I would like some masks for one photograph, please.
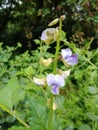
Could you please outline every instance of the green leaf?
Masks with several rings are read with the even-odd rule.
[[[2,77],[4,73],[5,73],[7,69],[6,66],[5,67],[3,63],[1,66],[0,64],[0,77]]]
[[[20,47],[18,48],[22,47],[21,43],[18,42],[17,45],[17,47]]]
[[[9,130],[32,130],[21,126],[14,126],[8,129]]]
[[[30,118],[29,122],[31,126],[34,130],[40,130],[38,129],[43,130],[47,129],[46,128],[47,114],[48,116],[46,109],[45,105],[46,107],[46,100],[42,97],[38,97],[33,95],[32,97],[28,97],[30,103],[27,105],[31,105],[27,107],[30,107],[31,114],[31,118]]]
[[[87,113],[86,114],[86,115],[90,120],[95,121],[96,121],[97,117],[97,114],[96,116],[94,112],[89,112]]]
[[[82,79],[83,75],[83,71],[79,70],[76,70],[74,74],[75,78],[75,79],[80,80]]]
[[[69,126],[64,130],[73,130],[73,126]]]
[[[90,41],[86,41],[85,44],[85,49],[89,49],[92,43],[93,39],[92,37]]]
[[[5,87],[0,90],[0,104],[2,104],[9,108],[9,109],[13,109],[11,108],[17,103],[24,98],[25,94],[23,90],[22,90],[18,80],[17,77],[12,77],[14,78],[11,78],[8,82]]]
[[[91,127],[88,125],[85,124],[81,126],[80,125],[79,130],[91,130]]]
[[[63,41],[66,37],[66,33],[63,31],[61,31],[60,34],[60,40]]]
[[[87,88],[89,89],[88,90],[90,94],[96,94],[98,91],[96,90],[98,89],[92,86]]]
[[[33,40],[36,44],[40,44],[41,43],[39,39],[35,39]]]
[[[28,76],[32,76],[35,72],[35,70],[31,67],[33,66],[30,66],[24,69],[24,74]]]
[[[95,15],[95,17],[93,17],[94,22],[98,23],[98,15]]]

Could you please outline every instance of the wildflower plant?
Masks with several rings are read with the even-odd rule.
[[[53,128],[53,108],[54,100],[55,96],[61,94],[59,93],[60,89],[61,88],[65,86],[66,79],[70,74],[70,70],[63,71],[62,69],[58,68],[59,67],[58,64],[59,61],[58,60],[60,49],[60,42],[62,39],[63,38],[64,40],[64,37],[63,37],[62,38],[62,34],[63,32],[63,36],[64,36],[65,36],[63,31],[62,30],[62,21],[64,20],[64,16],[59,17],[61,18],[57,18],[54,20],[49,24],[50,28],[47,29],[42,32],[41,37],[42,42],[44,42],[44,43],[49,45],[53,43],[54,42],[56,42],[56,49],[53,61],[50,56],[47,60],[41,57],[40,61],[40,65],[41,64],[45,66],[47,66],[51,64],[51,63],[53,64],[52,73],[48,73],[46,76],[46,85],[51,88],[51,90],[49,89],[51,92],[50,97],[49,95],[50,99],[50,105],[49,109],[50,109],[49,115],[48,124],[47,130],[52,130]],[[78,55],[76,54],[72,54],[72,50],[69,48],[65,48],[67,49],[62,49],[61,51],[62,61],[65,62],[70,65],[74,65],[78,63]],[[56,25],[54,24],[59,23],[59,27],[55,28],[51,28],[51,26]],[[35,81],[39,81],[39,83],[34,82],[38,85],[39,84],[41,84],[40,81],[40,80],[33,80]]]
[[[24,65],[22,69],[17,73],[15,78],[12,78],[10,82],[13,86],[13,90],[9,83],[8,84],[9,88],[11,87],[11,92],[7,96],[11,95],[12,95],[13,98],[11,100],[11,96],[10,96],[11,108],[9,109],[10,106],[8,101],[4,103],[3,101],[5,101],[5,97],[3,96],[6,91],[6,87],[5,89],[1,91],[0,96],[3,102],[1,103],[5,105],[0,105],[1,108],[5,110],[10,114],[13,116],[15,116],[18,121],[27,128],[31,129],[36,126],[33,125],[38,123],[37,121],[39,117],[41,123],[38,127],[37,125],[35,130],[42,128],[42,130],[50,130],[57,129],[54,126],[53,120],[56,120],[55,112],[54,112],[58,107],[56,103],[55,104],[56,99],[61,93],[62,89],[64,89],[66,84],[67,79],[70,74],[71,70],[71,64],[72,66],[78,63],[78,58],[77,54],[72,54],[72,50],[69,47],[71,46],[68,46],[68,48],[61,49],[60,41],[61,42],[62,41],[65,45],[64,37],[65,39],[65,34],[62,29],[62,23],[64,19],[64,16],[59,17],[61,18],[57,18],[50,23],[48,28],[46,29],[42,32],[40,40],[35,40],[40,46],[33,54],[32,58],[33,64],[28,65],[27,67],[27,63],[23,64]],[[29,122],[30,123],[27,123],[19,117],[13,107],[16,102],[15,101],[19,101],[25,97],[26,96],[29,98],[30,97],[30,105],[28,107],[33,111],[30,114],[36,115],[34,118],[28,118]],[[19,85],[24,85],[23,80],[25,81],[25,85],[26,84],[30,83],[25,88],[26,93],[33,89],[33,92],[31,92],[30,93],[28,97],[26,94],[25,96],[25,91],[19,91],[23,89],[23,86],[20,90]],[[55,52],[55,54],[51,54],[47,51],[51,44],[55,43],[54,42],[56,43]],[[25,57],[29,57],[29,54],[26,52],[21,59],[16,57],[17,61],[18,65],[17,63],[18,68],[22,62]],[[18,90],[20,94],[17,97],[21,99],[16,99],[15,95],[14,97],[12,92],[17,92],[18,94]],[[62,66],[57,63],[61,62],[62,61],[63,62],[66,69],[65,70],[63,69],[62,71]],[[45,113],[45,121],[41,121],[43,113]],[[34,95],[35,90],[37,94],[42,95],[38,99],[38,96],[34,96]],[[42,99],[41,104],[43,101],[44,106],[40,105],[40,102],[38,105],[37,102]],[[55,28],[50,27],[58,23],[59,26]],[[48,108],[48,114],[46,117],[46,108]],[[17,86],[18,78],[20,78],[18,85]],[[40,113],[40,117],[39,115],[37,116],[37,113]],[[32,97],[31,99],[30,95],[32,93]],[[70,68],[66,65],[69,64]],[[4,106],[7,105],[8,109]],[[62,57],[60,61],[59,57]],[[41,97],[42,96],[44,96],[44,99]],[[21,81],[21,76],[23,76]],[[14,63],[11,61],[13,64],[14,67]],[[39,89],[40,90],[42,91],[40,93]],[[14,103],[12,104],[11,103],[14,101]],[[33,123],[32,125],[32,121],[33,119]],[[28,59],[29,58],[25,59],[28,60]],[[17,83],[16,84],[16,85],[13,84]],[[66,62],[67,64],[64,63]],[[43,93],[44,95],[41,94]],[[40,108],[41,110],[38,109]]]

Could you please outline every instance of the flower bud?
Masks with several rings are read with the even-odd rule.
[[[45,86],[46,84],[46,79],[44,78],[41,79],[37,78],[34,77],[33,80],[34,83],[39,86]]]
[[[50,22],[48,26],[52,26],[58,23],[59,19],[60,18],[57,18],[55,19],[51,22]]]
[[[66,71],[64,71],[60,69],[58,69],[58,73],[62,76],[63,76],[65,80],[70,74],[71,69],[70,71],[70,69]]]
[[[60,19],[63,21],[65,19],[65,15],[61,15]]]
[[[41,64],[47,67],[51,64],[53,60],[51,59],[53,58],[49,58],[47,59],[41,58],[40,60],[40,64]]]

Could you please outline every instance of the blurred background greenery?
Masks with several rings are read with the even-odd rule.
[[[63,29],[66,33],[68,41],[76,43],[80,47],[84,46],[85,42],[90,41],[92,42],[91,47],[91,49],[96,49],[98,46],[98,0],[0,0],[0,42],[1,42],[5,43],[2,45],[16,46],[19,41],[22,45],[21,53],[28,49],[33,49],[34,51],[37,47],[33,40],[39,38],[39,35],[40,37],[42,31],[47,28],[47,25],[53,20],[61,15],[65,15],[65,19],[63,23]]]

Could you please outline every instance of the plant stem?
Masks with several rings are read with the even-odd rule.
[[[56,74],[57,72],[57,62],[59,53],[60,43],[60,35],[62,27],[62,21],[60,18],[59,23],[59,31],[57,40],[57,44],[56,49],[55,56],[53,69],[53,73]],[[52,93],[50,100],[50,108],[49,119],[48,130],[52,130],[52,126],[53,114],[53,95]]]
[[[5,106],[6,105],[0,104],[0,106],[2,109],[3,110],[7,112],[18,120],[21,124],[27,128],[29,128],[31,127],[18,116],[16,115],[15,111],[12,111]]]
[[[56,74],[57,68],[57,63],[59,51],[60,45],[60,34],[62,27],[62,20],[60,18],[59,25],[59,32],[57,40],[57,43],[55,56],[54,62],[53,73]]]
[[[53,112],[53,95],[51,95],[50,102],[50,108],[49,119],[48,130],[52,130],[52,124]]]
[[[19,117],[15,115],[16,119],[23,125],[27,128],[30,128],[30,126],[26,123]]]
[[[90,64],[96,69],[98,69],[98,67],[91,62],[90,60],[85,57],[85,60]]]

